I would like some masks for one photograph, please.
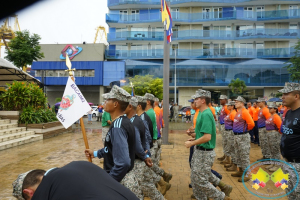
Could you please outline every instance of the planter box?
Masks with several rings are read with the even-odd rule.
[[[26,127],[27,129],[27,131],[35,131],[35,134],[41,134],[43,135],[43,139],[46,139],[58,135],[69,132],[73,131],[72,126],[67,129],[64,128],[62,124],[58,121],[55,122],[44,123],[38,124],[27,124],[27,127],[26,124],[20,124],[17,126],[22,127]]]
[[[18,122],[19,118],[20,111],[0,111],[0,117],[3,119],[10,119],[12,123]]]

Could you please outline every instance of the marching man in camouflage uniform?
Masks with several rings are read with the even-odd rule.
[[[104,158],[104,170],[108,172],[114,179],[132,191],[139,199],[143,199],[143,195],[137,179],[133,171],[135,156],[135,129],[128,117],[124,115],[124,113],[128,105],[131,98],[130,94],[118,86],[114,85],[110,92],[105,95],[107,99],[106,104],[106,111],[110,113],[112,120],[109,131],[106,136],[105,141],[104,148],[97,151],[93,151],[89,149],[85,150],[86,157],[93,157]]]
[[[286,83],[285,87],[281,90],[279,92],[283,93],[282,98],[283,102],[283,106],[292,108],[287,112],[284,120],[282,124],[281,129],[282,134],[280,147],[283,158],[287,162],[295,168],[298,174],[300,173],[300,144],[299,146],[300,140],[300,83]],[[288,169],[283,171],[290,174],[289,175],[288,188],[285,189],[288,194],[292,189],[293,192],[288,195],[288,200],[296,200],[300,199],[300,186],[299,182],[297,186],[294,191],[296,185],[297,181],[297,177],[293,169],[288,166]]]
[[[250,164],[250,160],[249,156],[250,152],[250,136],[248,133],[248,131],[253,129],[255,125],[253,120],[247,109],[244,106],[246,102],[244,98],[240,96],[239,95],[235,101],[235,106],[237,110],[237,112],[234,118],[233,126],[234,142],[236,163],[239,168],[239,171],[231,175],[231,176],[236,177],[242,177],[244,171]],[[244,180],[245,182],[250,180],[250,178],[245,177]],[[238,181],[242,183],[242,178],[239,178]]]
[[[227,100],[227,96],[225,95],[220,95],[220,103],[222,106],[222,108],[220,112],[220,130],[219,130],[222,136],[222,143],[223,151],[224,155],[222,157],[218,158],[218,160],[223,162],[220,164],[229,164],[228,156],[225,155],[225,151],[227,143],[228,138],[228,134],[227,136],[225,130],[224,118],[229,114],[229,110],[227,108],[227,104],[226,106]]]
[[[260,108],[260,109],[258,112],[258,121],[257,121],[259,132],[259,139],[262,153],[263,157],[260,159],[257,160],[267,159],[270,159],[271,157],[270,149],[268,144],[267,133],[265,125],[266,120],[272,115],[269,113],[269,109],[266,106],[266,100],[263,98],[258,98],[257,103]]]
[[[199,108],[199,112],[196,123],[196,127],[195,131],[196,135],[195,138],[192,138],[185,142],[185,146],[189,148],[194,145],[195,145],[194,153],[192,158],[191,175],[191,182],[193,190],[194,195],[197,200],[205,200],[208,198],[212,198],[216,200],[232,199],[228,197],[232,191],[232,187],[224,183],[219,179],[211,172],[211,168],[214,162],[215,154],[214,150],[216,143],[216,132],[215,121],[211,111],[208,107],[208,104],[211,100],[211,92],[203,90],[198,90],[195,95],[195,103],[197,108]],[[217,190],[213,185],[213,184],[220,187],[221,191]]]

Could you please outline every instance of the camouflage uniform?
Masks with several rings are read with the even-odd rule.
[[[151,168],[155,173],[161,176],[163,176],[164,172],[164,170],[158,167],[158,163],[159,163],[156,156],[155,156],[157,151],[157,147],[158,147],[157,141],[153,143],[153,147],[150,149],[151,157],[153,164],[153,166]]]
[[[268,148],[270,151],[270,158],[275,159],[276,159],[280,160],[281,156],[280,155],[280,146],[281,136],[279,132],[275,130],[271,131],[267,131],[266,136],[268,143]]]
[[[132,170],[128,172],[125,176],[120,183],[126,187],[130,190],[141,200],[145,199],[144,198],[142,191],[137,179],[133,170]]]
[[[285,189],[286,193],[288,193],[292,190],[293,190],[297,182],[297,175],[295,173],[294,169],[292,168],[288,165],[285,165],[288,167],[284,167],[283,170],[284,174],[289,173],[289,175],[288,188]],[[296,188],[293,192],[288,195],[288,199],[291,200],[296,200],[300,199],[300,184],[299,182]],[[300,173],[300,163],[287,162],[295,168],[298,173],[298,176]]]
[[[204,151],[196,149],[196,146],[195,146],[191,164],[192,168],[191,169],[191,185],[192,183],[193,192],[197,200],[205,200],[208,198],[206,197],[212,198],[215,200],[222,200],[225,198],[225,194],[222,192],[216,189],[213,185],[219,185],[220,179],[219,179],[212,173],[211,172],[211,168],[214,162],[214,159],[216,155],[214,151]]]
[[[139,159],[135,159],[134,163],[134,167],[133,170],[137,180],[138,180],[139,185],[141,185],[141,184],[144,179],[145,169],[146,165],[145,162]]]
[[[161,147],[162,143],[162,139],[160,137],[157,141],[158,149],[156,157],[158,162],[160,161],[161,154],[162,150]]]
[[[161,178],[159,175],[158,175],[148,167],[146,165],[145,168],[144,179],[141,185],[141,187],[145,197],[149,197],[152,200],[163,200],[164,198],[162,194],[158,191],[155,185],[155,183],[159,182]]]
[[[234,142],[234,135],[232,130],[230,131],[226,131],[228,132],[227,135],[227,146],[226,151],[230,152],[229,153],[229,157],[230,156],[233,163],[236,164],[236,156]]]
[[[266,158],[271,158],[270,150],[269,148],[267,136],[267,132],[265,127],[263,128],[259,128],[259,139],[262,152],[263,156]]]
[[[243,170],[244,171],[250,164],[249,153],[250,155],[250,135],[248,134],[243,134],[241,135],[234,135],[234,147],[235,151],[236,161],[237,166]]]
[[[224,130],[223,133],[224,133],[223,138],[224,144],[225,142],[224,149],[224,154],[227,156],[231,156],[231,147],[233,140],[231,133],[232,133],[232,130],[228,131]]]
[[[225,125],[223,124],[221,125],[220,126],[220,132],[222,136],[222,144],[224,155],[225,153],[225,147],[226,143],[225,138],[225,132],[224,134],[225,129]]]
[[[107,133],[109,131],[109,127],[103,127],[102,130],[102,140],[103,144],[104,144]]]

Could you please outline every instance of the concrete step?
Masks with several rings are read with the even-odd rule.
[[[3,136],[7,134],[10,134],[19,132],[26,131],[26,127],[15,127],[13,128],[3,129],[1,130],[0,128],[0,136]]]
[[[8,129],[9,128],[18,127],[18,124],[16,123],[11,123],[7,124],[0,124],[0,130]]]
[[[1,142],[5,142],[7,141],[16,139],[27,136],[32,135],[36,134],[35,133],[34,131],[24,131],[22,132],[16,133],[4,135],[5,136],[0,136],[0,144]]]
[[[3,119],[1,120],[0,118],[0,124],[7,124],[11,123],[10,119]]]
[[[43,140],[43,135],[37,134],[39,135],[31,135],[20,138],[15,139],[7,141],[0,143],[0,150],[2,150],[10,148],[21,145],[32,142],[40,140]]]

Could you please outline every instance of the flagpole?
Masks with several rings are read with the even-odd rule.
[[[84,141],[86,149],[89,149],[89,146],[87,138],[84,124],[83,119],[81,116],[80,121],[81,130],[82,132]],[[65,71],[68,71],[69,73],[69,75],[73,82],[75,83],[75,80],[73,75],[73,71],[77,70],[75,69],[71,69],[71,63],[69,59],[67,53],[66,56],[66,65],[67,65],[69,69]],[[88,157],[88,161],[92,163],[92,161],[91,157]]]
[[[164,125],[165,125],[163,129],[163,144],[168,144],[169,124],[169,78],[170,58],[170,46],[168,42],[167,44],[167,36],[166,23],[164,26],[164,47],[163,66],[163,115]]]

